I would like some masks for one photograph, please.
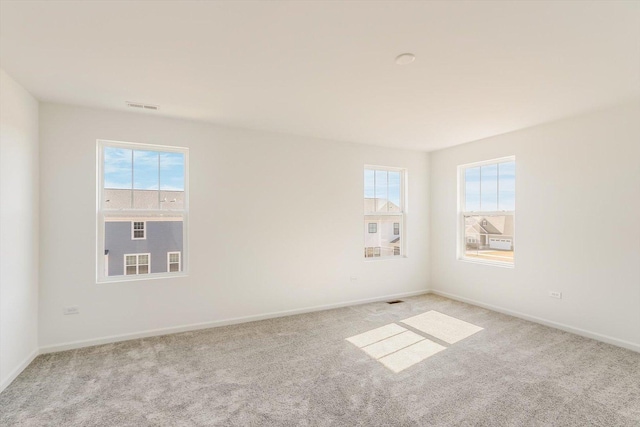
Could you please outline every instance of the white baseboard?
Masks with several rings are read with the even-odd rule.
[[[3,380],[0,384],[0,393],[6,389],[23,371],[36,357],[40,354],[38,349],[35,349],[31,354],[10,373],[8,377]]]
[[[0,384],[0,393],[4,390],[38,355],[105,344],[118,342],[141,338],[165,335],[211,328],[294,315],[388,300],[420,295],[430,293],[484,308],[576,334],[582,336],[625,348],[633,351],[640,352],[640,345],[635,343],[578,328],[475,300],[437,290],[428,290],[423,290],[358,300],[269,313],[173,327],[123,334],[46,346],[42,347],[31,354]]]
[[[143,331],[132,333],[109,336],[98,338],[64,343],[40,347],[40,354],[45,354],[93,346],[118,342],[141,338],[165,335],[176,333],[192,331],[217,327],[275,318],[307,313],[363,304],[419,295],[428,293],[429,291],[425,289],[423,290],[371,298],[351,301],[276,312],[200,323]]]
[[[553,321],[522,313],[482,302],[441,291],[432,289],[428,292],[448,298],[484,308],[544,325],[589,338],[638,352],[640,352],[640,344],[635,343],[571,326]]]

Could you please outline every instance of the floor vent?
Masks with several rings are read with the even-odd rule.
[[[394,300],[392,301],[388,301],[387,304],[395,304],[402,303],[405,301],[399,300]]]
[[[159,107],[155,105],[146,104],[140,103],[130,102],[126,102],[127,106],[135,108],[145,109],[152,110],[158,110]]]

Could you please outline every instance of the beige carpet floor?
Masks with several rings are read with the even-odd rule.
[[[137,340],[39,356],[0,396],[0,425],[7,426],[640,426],[640,354],[585,338],[434,295],[422,295],[394,305],[376,303],[205,330]],[[346,339],[389,324],[396,324],[446,348],[396,373]],[[432,310],[482,328],[452,345],[400,321]]]

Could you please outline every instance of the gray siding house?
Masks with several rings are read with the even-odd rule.
[[[126,220],[121,219],[116,221],[105,221],[105,267],[108,276],[114,276],[130,274],[160,273],[169,271],[169,253],[180,253],[179,257],[174,255],[174,262],[177,257],[180,262],[174,264],[172,271],[182,271],[183,237],[183,221],[146,220],[142,221],[138,219]],[[125,255],[149,254],[148,263],[143,263],[149,266],[143,270],[130,269],[129,274],[125,269]],[[134,224],[144,223],[144,225],[134,231]]]

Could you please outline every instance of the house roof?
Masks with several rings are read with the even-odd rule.
[[[493,215],[491,216],[479,216],[467,217],[466,220],[465,227],[466,233],[484,234],[501,235],[505,235],[512,236],[514,231],[514,225],[513,221],[514,219],[512,215]],[[484,223],[486,220],[486,226]]]
[[[401,213],[399,206],[393,203],[386,199],[382,198],[364,198],[364,208],[365,212],[369,213],[386,212],[394,212]]]
[[[158,209],[160,208],[169,210],[174,209],[182,209],[184,206],[184,191],[133,190],[125,189],[113,189],[109,188],[104,190],[105,209]]]

